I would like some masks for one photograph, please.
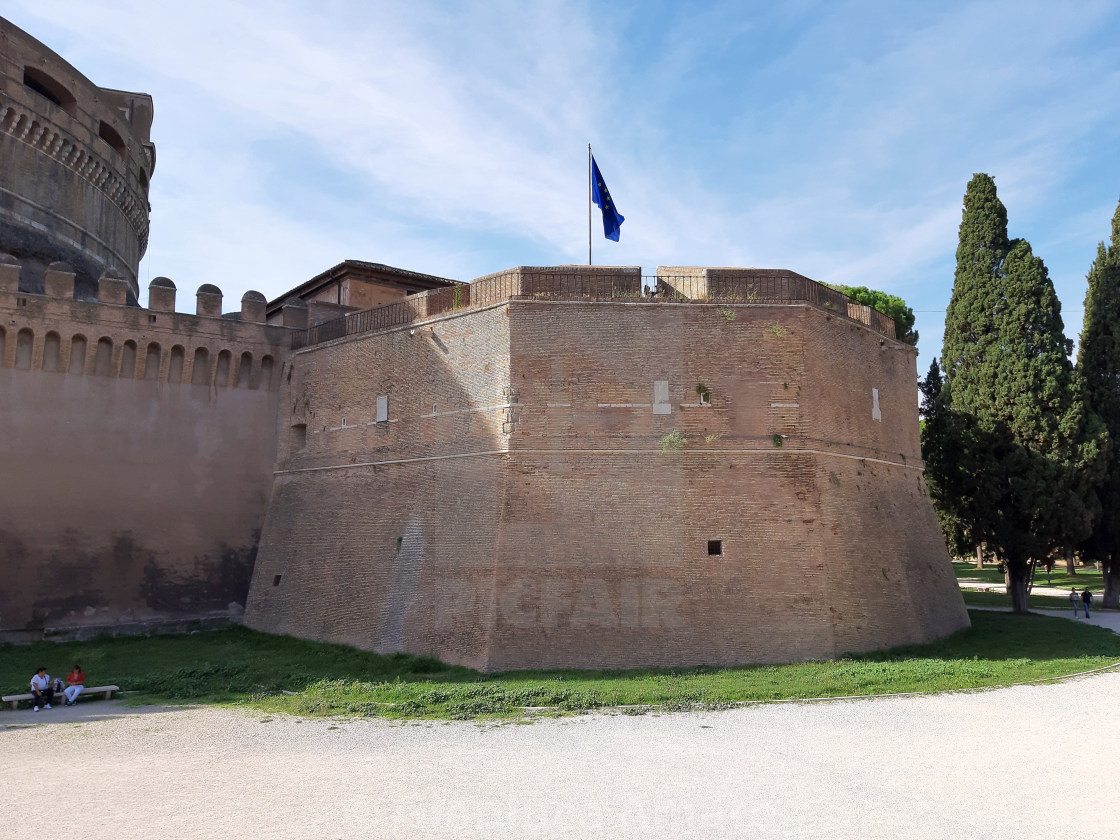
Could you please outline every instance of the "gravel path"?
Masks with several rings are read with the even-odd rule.
[[[68,710],[0,712],[0,838],[27,836],[29,826],[79,823],[85,836],[121,838],[277,838],[464,837],[469,838],[610,837],[890,838],[1120,836],[1120,826],[1100,822],[1115,813],[1115,781],[1120,775],[1120,673],[1107,673],[1061,683],[965,694],[755,707],[723,712],[653,716],[594,715],[522,725],[301,721],[206,708],[134,710],[115,702],[92,701]],[[56,770],[31,775],[34,760],[49,762]]]

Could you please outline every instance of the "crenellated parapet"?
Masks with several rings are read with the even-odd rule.
[[[640,267],[584,266],[566,265],[545,267],[520,266],[447,288],[436,288],[367,310],[346,312],[328,320],[314,320],[293,336],[293,347],[297,349],[353,335],[394,328],[462,310],[480,309],[514,300],[586,301],[640,304],[809,305],[839,317],[863,324],[887,338],[896,339],[894,319],[807,277],[785,269],[679,267],[659,267],[655,277],[643,277]]]
[[[0,17],[0,192],[0,248],[16,255],[23,264],[21,286],[25,291],[40,292],[46,265],[63,259],[73,266],[78,277],[77,296],[86,296],[103,271],[114,270],[124,278],[134,299],[138,293],[137,266],[147,246],[149,218],[148,190],[155,163],[155,149],[149,138],[153,109],[149,95],[97,87],[50,49]]]
[[[916,398],[916,350],[894,338],[889,318],[795,272],[778,269],[666,268],[644,278],[638,268],[522,267],[311,326],[292,337],[307,340],[290,358],[278,397],[278,457],[244,619],[252,629],[348,644],[384,653],[412,652],[483,670],[739,665],[818,659],[942,638],[969,623],[923,480]]]
[[[271,391],[277,389],[279,373],[288,352],[290,328],[264,323],[265,296],[256,291],[245,293],[240,312],[222,314],[222,291],[208,283],[198,289],[195,315],[175,312],[176,285],[168,278],[154,278],[149,287],[150,309],[129,305],[130,284],[119,273],[103,272],[94,290],[96,300],[75,299],[76,271],[66,263],[52,262],[43,274],[43,295],[19,291],[20,262],[10,255],[0,253],[0,368],[60,374],[154,381],[168,384]]]

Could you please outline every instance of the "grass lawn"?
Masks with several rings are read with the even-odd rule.
[[[966,606],[1001,607],[1011,609],[1011,597],[1005,592],[980,592],[962,589],[962,595]],[[1028,605],[1030,609],[1060,609],[1072,611],[1068,597],[1062,596],[1045,596],[1031,594],[1028,599]],[[1094,612],[1100,609],[1100,598],[1099,593],[1091,608]]]
[[[940,642],[830,661],[771,666],[611,672],[571,671],[513,672],[491,676],[443,664],[432,658],[403,655],[382,656],[350,648],[267,635],[239,627],[186,636],[103,639],[82,642],[0,646],[0,694],[23,692],[36,666],[47,665],[52,675],[64,676],[73,662],[80,662],[93,684],[114,683],[132,692],[131,703],[213,703],[306,716],[362,716],[451,719],[519,717],[525,707],[547,707],[554,713],[572,713],[610,706],[655,705],[665,709],[699,707],[718,708],[735,702],[977,688],[1066,675],[1120,662],[1120,636],[1102,628],[1056,618],[973,611],[973,627]]]
[[[1077,587],[1079,591],[1087,587],[1095,593],[1095,597],[1092,609],[1099,610],[1104,587],[1102,573],[1093,570],[1081,569],[1076,576],[1066,575],[1063,564],[1061,572],[1056,567],[1051,576],[1051,583],[1047,584],[1044,570],[1039,570],[1035,577],[1035,588],[1051,586],[1061,588]],[[1004,583],[1003,576],[995,565],[978,571],[973,562],[954,562],[953,566],[957,579],[988,583],[1002,587]],[[966,606],[1003,607],[1011,608],[1010,596],[1002,590],[993,592],[983,592],[961,588]],[[1029,608],[1037,609],[1071,609],[1068,595],[1055,596],[1031,594],[1028,599]]]
[[[1075,586],[1080,590],[1087,587],[1099,596],[1103,592],[1104,586],[1102,573],[1090,568],[1079,568],[1076,575],[1066,575],[1064,563],[1059,566],[1055,566],[1051,574],[1049,583],[1044,569],[1040,568],[1036,571],[1034,582],[1036,586],[1050,586],[1068,589]],[[986,569],[980,570],[975,568],[975,563],[954,561],[953,565],[956,577],[960,579],[979,581],[1002,585],[1004,581],[1004,577],[995,564],[986,564]]]

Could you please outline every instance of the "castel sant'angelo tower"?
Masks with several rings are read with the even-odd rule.
[[[175,282],[152,279],[142,308],[138,267],[148,239],[148,189],[156,168],[150,96],[98,87],[36,39],[0,18],[0,639],[23,640],[194,628],[239,621],[257,629],[388,652],[422,653],[481,669],[719,665],[819,658],[937,639],[969,624],[923,480],[916,401],[916,350],[895,338],[893,320],[788,270],[662,267],[650,278],[635,267],[519,267],[465,283],[374,263],[346,260],[272,301],[251,290],[230,310],[216,285],[198,286],[193,314],[180,311]]]

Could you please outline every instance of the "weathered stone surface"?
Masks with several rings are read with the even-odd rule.
[[[147,245],[149,217],[148,190],[155,163],[155,149],[150,140],[153,105],[150,95],[99,88],[47,47],[9,22],[0,17],[0,189],[0,248],[18,258],[22,265],[20,287],[25,292],[42,293],[46,266],[59,259],[68,262],[76,271],[79,298],[91,297],[98,277],[106,270],[120,272],[135,300],[138,265]]]
[[[940,637],[969,624],[922,480],[917,431],[914,352],[894,341],[891,320],[787,270],[661,268],[647,298],[640,267],[519,267],[466,283],[349,259],[270,303],[253,291],[223,317],[221,290],[206,283],[196,293],[196,315],[175,313],[175,283],[153,279],[148,310],[136,307],[137,268],[148,238],[148,186],[155,164],[150,96],[98,88],[42,44],[0,17],[0,560],[0,638],[75,638],[96,632],[208,626],[242,618],[257,628],[378,650],[423,653],[484,669],[752,663],[830,656]]]
[[[0,639],[57,635],[68,628],[162,627],[167,620],[229,616],[229,602],[245,603],[274,462],[278,384],[290,337],[286,328],[0,290],[0,457],[5,481],[0,482],[0,554],[4,568],[0,597]]]
[[[811,305],[513,301],[494,308],[451,314],[392,330],[309,348],[293,356],[291,381],[282,385],[279,464],[245,620],[253,627],[378,650],[423,653],[486,670],[539,667],[627,667],[790,661],[932,640],[969,624],[922,478],[916,410],[914,353],[865,326]],[[656,412],[655,385],[667,381],[669,414]],[[375,406],[387,397],[387,421],[377,423]],[[873,390],[878,390],[882,420],[873,419]],[[674,432],[684,447],[665,445]]]

